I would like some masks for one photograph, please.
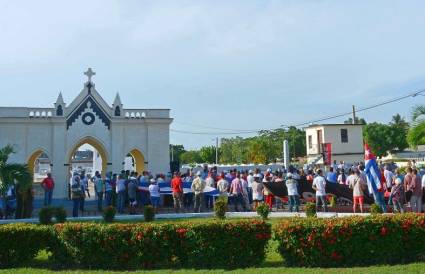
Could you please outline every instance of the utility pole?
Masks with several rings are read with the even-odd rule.
[[[353,115],[352,119],[353,119],[352,123],[355,124],[356,124],[356,114],[355,107],[356,106],[352,105],[352,117]]]
[[[290,153],[289,144],[288,140],[285,139],[283,142],[283,161],[285,168],[286,169],[288,170],[290,163]]]
[[[171,161],[174,162],[174,152],[173,145],[171,145]]]

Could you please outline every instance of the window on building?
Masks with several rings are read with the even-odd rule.
[[[341,142],[344,143],[348,143],[348,130],[346,129],[341,129]]]
[[[115,116],[121,116],[121,111],[119,106],[116,106],[115,111]]]
[[[308,145],[309,149],[312,149],[313,145],[312,144],[312,137],[310,134],[308,137]]]
[[[63,109],[61,105],[59,105],[56,110],[56,116],[63,116]]]

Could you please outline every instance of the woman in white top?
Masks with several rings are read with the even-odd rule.
[[[154,178],[150,180],[149,190],[152,206],[154,207],[156,211],[159,207],[160,199],[160,192],[159,187]]]
[[[340,172],[339,177],[338,175],[337,181],[340,185],[341,184],[347,185],[347,179],[345,173],[346,172],[342,169]]]
[[[253,208],[254,212],[255,211],[259,203],[260,202],[264,200],[263,193],[264,186],[263,185],[260,180],[260,176],[257,174],[255,175],[254,176],[254,181],[252,185],[253,206]]]

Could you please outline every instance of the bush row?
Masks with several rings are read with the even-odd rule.
[[[56,266],[65,267],[77,266],[87,268],[110,269],[158,268],[166,267],[235,268],[253,266],[257,265],[264,261],[267,243],[271,237],[271,225],[261,221],[222,221],[216,222],[193,224],[186,223],[166,224],[113,224],[109,225],[89,223],[80,224],[76,223],[58,224],[54,226],[28,225],[14,225],[0,226],[0,240],[2,244],[0,251],[0,267],[21,266],[27,261],[35,257],[40,250],[45,249],[51,254],[50,259]]]
[[[47,226],[24,224],[11,224],[9,225],[0,225],[0,268],[3,268],[23,265],[35,257],[40,250],[48,248],[51,242],[52,236],[51,229]]]
[[[335,219],[320,219],[312,218],[302,219],[298,218],[285,220],[275,227],[275,238],[279,243],[279,252],[288,266],[322,267],[339,266],[357,266],[379,264],[387,264],[404,263],[416,261],[423,261],[425,257],[425,215],[405,214],[392,216],[378,215],[366,218],[360,217],[355,217]]]

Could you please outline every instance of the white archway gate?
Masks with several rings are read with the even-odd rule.
[[[169,171],[169,129],[172,121],[169,109],[124,109],[118,94],[111,106],[99,95],[91,78],[96,74],[89,68],[85,73],[88,79],[84,84],[84,88],[68,106],[60,93],[53,108],[18,108],[0,107],[0,147],[10,144],[14,145],[17,153],[12,156],[11,161],[28,164],[33,169],[31,165],[41,151],[47,153],[51,162],[51,170],[56,183],[54,198],[67,198],[67,184],[71,158],[76,149],[83,144],[88,144],[96,148],[102,159],[102,171],[104,175],[106,171],[120,172],[122,168],[123,155],[131,154],[135,161],[137,172],[148,170],[154,173],[165,173]]]

